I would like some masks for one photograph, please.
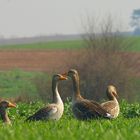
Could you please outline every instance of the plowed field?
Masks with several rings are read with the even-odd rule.
[[[3,51],[4,50],[0,51],[0,70],[5,70],[16,69],[16,68],[25,70],[30,71],[48,71],[46,72],[59,71],[64,70],[65,67],[66,69],[66,65],[65,65],[67,60],[70,59],[71,55],[71,52],[67,51],[51,50],[45,51],[47,50],[38,50],[34,51],[30,50],[21,50],[19,51],[13,50]]]
[[[16,68],[25,70],[30,71],[39,71],[56,72],[63,71],[68,68],[67,67],[68,59],[69,61],[72,57],[73,59],[77,53],[77,51],[59,50],[1,50],[0,53],[0,70],[7,70],[16,69]],[[128,58],[137,58],[137,59],[136,63],[135,60],[132,65],[132,69],[135,71],[136,75],[140,76],[140,53],[128,53],[127,56],[129,55],[130,57]]]

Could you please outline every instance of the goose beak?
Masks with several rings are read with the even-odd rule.
[[[67,80],[68,78],[67,77],[67,73],[65,73],[61,74],[61,77],[62,75],[61,80]]]
[[[65,75],[61,75],[60,80],[67,80],[67,77]]]
[[[9,101],[8,107],[16,107],[16,104],[14,104],[10,102]]]

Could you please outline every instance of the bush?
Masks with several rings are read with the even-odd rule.
[[[73,68],[77,69],[80,75],[81,83],[80,82],[81,91],[87,99],[88,98],[93,98],[96,100],[102,100],[102,96],[104,98],[106,89],[109,84],[112,84],[117,87],[118,93],[120,96],[129,100],[133,100],[132,91],[131,78],[132,72],[128,67],[128,63],[130,64],[131,63],[131,59],[124,53],[121,51],[125,48],[129,46],[129,43],[124,46],[123,46],[125,38],[122,36],[118,29],[115,29],[112,21],[110,17],[97,25],[99,25],[98,27],[95,22],[88,22],[85,33],[83,36],[83,41],[84,39],[86,48],[80,51],[79,50],[79,55],[76,57],[71,59],[71,62],[69,59],[69,68]],[[99,33],[96,32],[99,31]]]
[[[136,103],[128,104],[124,99],[121,103],[121,109],[120,109],[123,116],[127,118],[129,118],[140,117],[140,104],[138,103]]]

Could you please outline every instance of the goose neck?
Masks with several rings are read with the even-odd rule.
[[[52,86],[53,98],[53,102],[57,104],[62,104],[63,103],[59,93],[58,90],[58,81],[53,80],[52,82]]]
[[[79,84],[80,86],[79,82],[79,78],[78,77],[76,78],[77,77],[72,77],[73,85],[73,90],[74,90],[72,98],[74,100],[72,101],[80,99],[81,97],[80,93],[80,89]]]
[[[107,97],[108,95],[109,100],[117,100],[115,96],[114,96],[112,92],[107,92]]]
[[[6,109],[2,108],[0,108],[0,111],[1,117],[3,121],[4,122],[10,124],[11,122],[6,111]]]

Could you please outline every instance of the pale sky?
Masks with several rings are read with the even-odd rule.
[[[0,0],[0,35],[2,35],[5,37],[24,37],[42,35],[65,34],[73,34],[80,33],[82,29],[81,22],[82,18],[82,22],[86,16],[87,15],[93,16],[95,15],[101,17],[106,16],[104,15],[110,14],[116,18],[121,19],[121,23],[123,23],[123,31],[127,31],[131,29],[129,25],[130,21],[130,17],[134,9],[139,9],[140,7],[140,0]]]

